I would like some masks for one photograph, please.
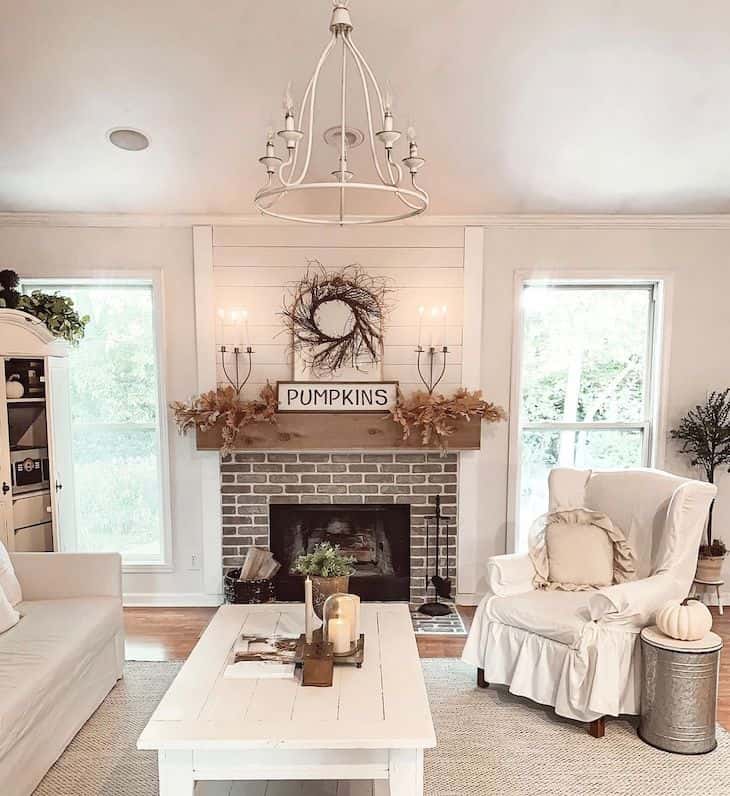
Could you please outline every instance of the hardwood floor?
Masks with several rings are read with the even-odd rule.
[[[188,656],[215,613],[216,608],[127,608],[124,612],[126,636],[125,650],[127,659],[156,661],[183,660]],[[727,646],[727,652],[721,655],[718,707],[718,720],[725,728],[730,729],[730,610],[720,617],[713,607],[713,630],[721,636]],[[466,638],[459,636],[417,636],[417,642],[421,657],[459,657]],[[468,629],[475,611],[473,607],[460,606],[458,609]]]

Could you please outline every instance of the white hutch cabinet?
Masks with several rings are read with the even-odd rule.
[[[71,441],[71,425],[67,344],[53,336],[42,322],[23,312],[0,308],[0,355],[4,361],[0,382],[0,539],[10,551],[58,551],[63,549],[62,541],[75,538],[75,513]]]

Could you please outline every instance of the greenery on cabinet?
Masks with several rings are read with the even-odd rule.
[[[298,556],[294,563],[293,571],[303,575],[323,577],[340,577],[352,574],[354,570],[353,565],[355,561],[353,557],[342,554],[338,545],[333,545],[328,542],[324,542],[314,547],[311,553],[304,553]]]
[[[722,391],[710,393],[703,404],[698,404],[683,417],[676,429],[671,429],[670,436],[681,444],[680,452],[688,456],[691,465],[701,468],[708,482],[715,483],[716,472],[718,468],[727,467],[730,473],[730,387]],[[712,537],[714,504],[714,500],[710,508],[707,529],[707,544],[700,547],[700,557],[718,557],[726,555],[726,548],[722,541]]]
[[[29,294],[20,293],[17,289],[20,281],[16,272],[6,269],[0,272],[0,306],[25,312],[41,320],[53,335],[76,346],[84,336],[85,329],[90,319],[90,315],[79,315],[71,298],[54,293],[46,293],[35,289]]]

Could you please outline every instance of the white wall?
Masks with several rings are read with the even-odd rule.
[[[691,406],[704,398],[706,391],[730,385],[730,313],[726,307],[730,289],[730,227],[707,220],[690,225],[671,221],[641,226],[639,220],[571,224],[568,220],[551,223],[502,219],[485,225],[481,384],[487,398],[509,407],[514,274],[516,270],[629,272],[639,275],[673,274],[671,352],[666,401],[669,428]],[[194,300],[191,227],[165,228],[65,228],[45,226],[0,226],[0,263],[27,276],[89,274],[108,269],[161,269],[165,278],[168,400],[196,392]],[[267,237],[257,246],[249,228],[217,227],[213,264],[217,283],[241,287],[268,280],[267,268],[280,269],[267,287],[275,292],[296,271],[303,257],[315,255],[331,261],[359,259],[365,267],[384,267],[394,261],[367,259],[379,250],[393,256],[400,249],[425,251],[434,246],[433,227],[415,225],[354,230],[299,228],[303,236],[293,243],[287,227],[270,227],[285,238]],[[173,538],[175,571],[170,574],[125,576],[126,591],[171,595],[179,602],[204,602],[201,571],[189,569],[193,554],[201,564],[201,459],[190,438],[180,439],[170,423]],[[507,514],[508,428],[507,423],[484,427],[483,450],[479,455],[478,532],[470,544],[470,555],[460,562],[459,593],[476,595],[483,591],[485,558],[505,551]],[[730,476],[722,474],[715,532],[730,542]],[[442,281],[428,285],[429,268],[447,264],[443,257],[441,262],[424,261],[413,273],[425,279],[409,288],[423,287],[424,297],[432,285],[448,286]],[[463,243],[463,227],[454,227],[437,247],[437,258]],[[390,339],[406,347],[416,328],[407,329],[412,308]],[[688,474],[687,464],[667,445],[666,469]],[[270,326],[274,310],[273,298],[267,305],[267,319],[253,323]],[[406,271],[409,253],[394,265]],[[259,363],[277,367],[275,376],[283,362]]]
[[[711,221],[703,228],[637,227],[633,225],[559,225],[552,226],[500,225],[485,230],[482,371],[483,386],[486,396],[508,408],[510,400],[514,273],[521,270],[554,271],[556,275],[572,271],[627,272],[640,276],[673,275],[671,346],[666,399],[668,428],[672,428],[687,409],[705,398],[706,391],[730,386],[730,314],[727,304],[730,293],[730,229],[712,228]],[[488,556],[504,552],[507,532],[508,423],[485,428],[480,464],[479,516],[483,519],[477,549],[470,564],[471,572],[462,571],[461,592],[484,592],[484,562]],[[730,543],[730,477],[724,473],[720,478],[715,533]],[[665,468],[678,473],[691,474],[685,459],[676,455],[676,448],[670,440],[666,447]],[[730,561],[724,574],[730,582]]]
[[[409,392],[419,388],[414,350],[417,344],[418,307],[447,306],[449,354],[447,369],[441,388],[451,391],[461,383],[464,232],[462,227],[428,227],[316,228],[300,225],[269,225],[258,227],[213,227],[213,280],[215,288],[215,306],[227,310],[244,307],[249,311],[251,339],[256,351],[249,392],[257,392],[266,381],[289,380],[293,375],[288,343],[280,313],[292,286],[307,272],[309,260],[318,259],[327,269],[334,270],[350,264],[360,265],[368,274],[384,278],[393,291],[388,300],[393,307],[386,324],[384,344],[383,379],[399,381],[403,390]],[[233,344],[234,327],[225,325],[218,343]],[[218,362],[217,377],[219,383],[224,383],[224,375]]]
[[[197,388],[195,349],[194,300],[191,228],[134,228],[56,227],[44,226],[0,227],[0,263],[27,277],[95,276],[111,271],[158,270],[162,273],[165,305],[166,379],[168,400],[190,396]],[[124,590],[133,599],[144,601],[200,603],[203,590],[201,569],[202,561],[199,457],[190,439],[180,439],[168,415],[174,572],[169,573],[124,575]]]

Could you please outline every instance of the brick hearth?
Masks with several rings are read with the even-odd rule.
[[[426,516],[433,513],[435,496],[441,494],[442,512],[451,519],[450,577],[455,584],[456,566],[456,536],[458,458],[456,452],[443,456],[433,453],[253,453],[239,452],[221,459],[221,477],[224,571],[241,564],[249,545],[269,547],[269,503],[320,503],[325,504],[406,503],[411,505],[411,604],[420,605],[426,595]],[[428,574],[432,573],[436,553],[431,546]],[[446,551],[442,537],[441,557],[443,562]]]

